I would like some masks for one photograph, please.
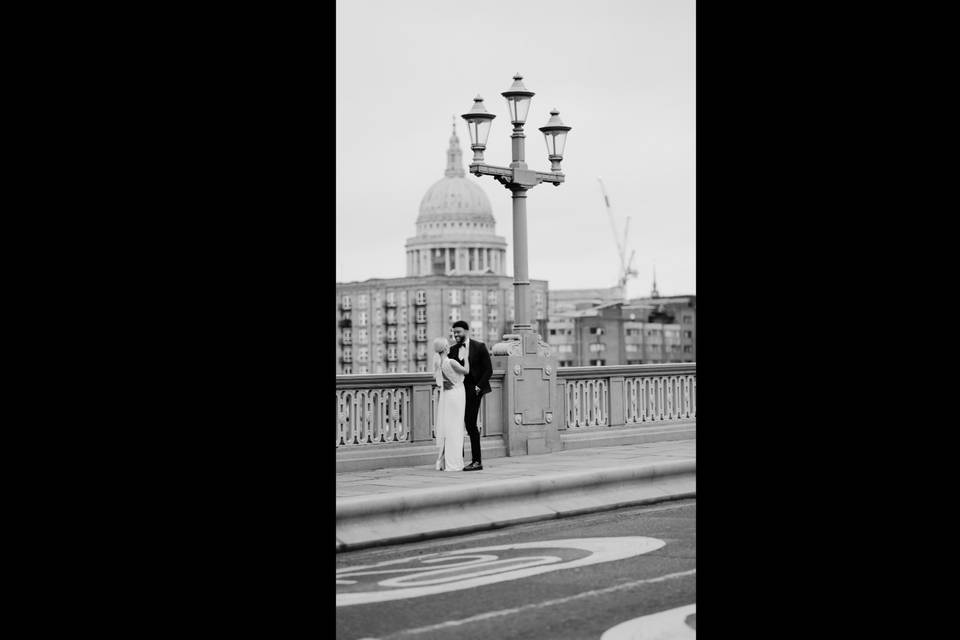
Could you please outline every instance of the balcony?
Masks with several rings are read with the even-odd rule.
[[[386,357],[387,362],[397,362],[398,359],[396,354],[392,354],[388,353]]]
[[[426,306],[427,304],[426,299],[419,299],[419,298],[414,301],[415,306]]]
[[[341,362],[346,363],[352,363],[353,361],[352,354],[348,352],[341,355]]]
[[[348,346],[353,344],[352,337],[348,336],[346,336],[341,338],[341,344],[345,346]]]
[[[338,322],[338,327],[341,329],[348,328],[352,328],[352,320],[350,319],[343,319]]]
[[[428,340],[427,336],[423,334],[417,334],[416,338],[415,336],[415,341],[418,342],[427,342]]]

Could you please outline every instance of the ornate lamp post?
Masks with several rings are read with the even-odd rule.
[[[560,169],[567,132],[572,128],[563,124],[556,109],[551,112],[551,117],[546,126],[539,128],[545,135],[551,172],[530,171],[525,162],[525,135],[523,130],[533,93],[522,84],[522,77],[518,72],[512,86],[501,94],[506,98],[513,129],[511,136],[512,146],[512,161],[507,168],[483,163],[483,155],[494,115],[487,112],[480,96],[475,97],[473,109],[462,116],[467,122],[474,157],[468,169],[476,176],[490,175],[512,192],[513,223],[515,320],[512,333],[504,337],[507,342],[524,340],[523,351],[527,351],[526,341],[536,339],[530,319],[527,241],[526,200],[528,191],[542,182],[548,182],[557,187],[566,178]],[[509,350],[509,344],[502,343],[494,346],[494,353]],[[523,334],[531,334],[528,339]]]
[[[490,175],[511,192],[513,216],[514,284],[515,318],[511,334],[503,335],[504,341],[493,346],[495,368],[503,367],[506,372],[504,382],[504,430],[508,455],[553,451],[561,448],[559,434],[553,421],[555,367],[551,361],[549,347],[535,332],[530,318],[526,207],[527,192],[544,181],[557,186],[566,178],[560,169],[566,137],[571,128],[560,120],[558,111],[554,109],[546,126],[539,128],[546,138],[548,158],[551,162],[551,172],[529,170],[525,161],[525,135],[523,130],[533,93],[522,84],[522,76],[517,73],[512,86],[502,94],[506,99],[513,130],[511,135],[512,161],[508,168],[484,164],[483,155],[494,115],[487,112],[480,96],[475,97],[473,108],[462,116],[467,124],[474,156],[468,170],[476,176]]]

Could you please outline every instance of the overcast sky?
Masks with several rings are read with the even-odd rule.
[[[551,289],[615,286],[619,267],[616,245],[597,178],[604,179],[619,228],[631,216],[628,246],[636,252],[634,264],[640,275],[628,285],[629,296],[648,295],[654,266],[661,295],[695,294],[695,9],[693,0],[566,0],[538,1],[337,0],[336,58],[336,280],[340,282],[405,275],[405,240],[413,235],[421,198],[432,184],[443,177],[453,114],[456,118],[466,167],[472,154],[462,114],[471,108],[474,95],[483,95],[487,110],[495,114],[484,161],[505,167],[510,161],[510,125],[503,93],[519,71],[533,96],[526,127],[526,162],[531,169],[549,171],[544,140],[537,128],[546,124],[551,108],[558,107],[562,121],[570,127],[562,168],[567,181],[558,187],[543,183],[528,193],[529,270],[531,278],[548,280]],[[489,196],[499,234],[508,240],[508,273],[512,273],[512,225],[510,193],[488,176],[480,178],[468,174]]]

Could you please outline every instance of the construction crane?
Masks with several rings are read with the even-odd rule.
[[[598,182],[600,183],[605,205],[613,232],[618,251],[620,263],[619,275],[617,284],[621,289],[623,296],[626,297],[626,286],[628,279],[638,276],[638,271],[633,269],[633,260],[636,252],[632,250],[628,260],[626,256],[627,240],[629,232],[630,219],[627,215],[622,236],[618,231],[608,194],[602,179],[598,177]]]

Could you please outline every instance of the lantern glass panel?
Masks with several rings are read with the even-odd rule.
[[[471,145],[476,145],[485,146],[489,135],[492,119],[486,118],[479,118],[466,121],[471,142]]]
[[[511,122],[523,124],[526,120],[531,101],[531,97],[527,96],[511,96],[506,98],[511,119]]]
[[[552,131],[548,132],[544,132],[548,154],[550,155],[563,156],[567,133],[566,131]]]

